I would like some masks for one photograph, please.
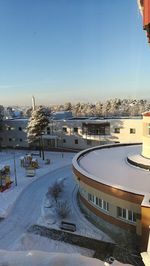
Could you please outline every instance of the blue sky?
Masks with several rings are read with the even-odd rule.
[[[72,102],[94,102],[116,97],[125,98],[149,98],[150,48],[147,42],[146,34],[142,28],[142,19],[138,10],[136,0],[12,0],[0,0],[0,85],[1,99],[0,104],[7,105],[19,104],[20,105],[30,105],[32,94],[36,97],[38,103],[49,105],[57,103]]]

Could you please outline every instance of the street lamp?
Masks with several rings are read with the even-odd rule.
[[[15,182],[15,186],[17,186],[17,178],[16,165],[16,156],[15,151],[16,147],[20,146],[19,145],[15,145],[17,146],[14,146],[14,170]]]

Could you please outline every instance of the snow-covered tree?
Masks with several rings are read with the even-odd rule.
[[[42,136],[47,125],[48,125],[49,121],[49,120],[46,113],[45,115],[45,108],[41,106],[39,106],[33,111],[32,112],[27,128],[27,138],[29,143],[35,143],[39,142],[39,147],[41,152],[42,149],[43,153],[43,158],[44,160],[44,156],[43,145]]]
[[[71,111],[72,110],[72,106],[71,102],[66,102],[68,103],[65,103],[64,107],[64,111]]]
[[[1,104],[0,106],[0,120],[3,120],[4,114],[4,108]]]

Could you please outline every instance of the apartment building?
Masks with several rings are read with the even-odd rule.
[[[49,150],[53,148],[73,149],[80,150],[108,143],[127,143],[142,142],[142,118],[137,117],[133,118],[110,118],[108,119],[86,118],[78,118],[54,120],[50,120],[49,125],[47,126],[43,135],[43,141],[45,149]],[[27,135],[26,128],[28,123],[28,119],[8,119],[1,122],[0,141],[1,147],[10,147],[19,146],[23,148],[28,148]]]

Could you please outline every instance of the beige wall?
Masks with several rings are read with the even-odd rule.
[[[136,226],[136,233],[139,235],[141,235],[141,223],[138,219],[136,224],[129,221],[124,220],[120,219],[117,218],[117,207],[119,207],[127,209],[132,211],[140,215],[141,213],[141,206],[138,204],[125,200],[118,198],[116,193],[116,197],[103,192],[103,191],[98,190],[90,186],[89,186],[81,181],[77,181],[79,185],[81,189],[80,191],[83,198],[84,197],[87,201],[88,199],[88,193],[89,193],[95,196],[104,200],[109,203],[109,212],[106,211],[101,209],[90,201],[89,203],[99,210],[99,211],[111,216],[118,220],[122,220],[125,223],[131,224],[135,226]],[[77,176],[76,179],[77,180]]]
[[[142,216],[142,244],[141,242],[142,247],[142,251],[143,251],[147,250],[148,244],[149,234],[150,218],[150,208],[148,207],[142,206],[141,210]]]
[[[150,117],[148,116],[143,116],[143,140],[142,151],[142,155],[147,158],[150,158],[150,136],[148,128],[150,124]]]
[[[143,129],[142,124],[142,119],[120,119],[119,121],[117,120],[112,120],[111,125],[111,135],[116,138],[117,141],[117,138],[120,143],[126,142],[127,143],[142,142]],[[114,133],[114,129],[118,127],[120,127],[120,133],[118,134]],[[136,132],[135,134],[130,134],[130,128],[135,128]]]
[[[102,136],[103,135],[88,135],[82,134],[82,123],[83,123],[87,122],[88,124],[93,123],[93,120],[67,120],[53,121],[53,125],[54,134],[58,135],[62,138],[66,140],[66,142],[62,144],[64,147],[69,148],[80,149],[84,149],[98,145],[112,142],[129,143],[142,142],[143,129],[142,128],[142,118],[137,118],[133,119],[128,118],[130,119],[116,119],[98,120],[94,120],[94,123],[98,124],[101,123],[106,122],[110,123],[110,133],[111,134]],[[130,133],[130,128],[135,128],[136,131],[134,135]],[[120,128],[120,133],[113,133],[115,132],[115,128]],[[66,126],[67,131],[66,133],[61,129]],[[73,129],[76,128],[74,127],[78,128],[78,132],[76,134]],[[75,144],[75,139],[78,139],[78,144]]]

